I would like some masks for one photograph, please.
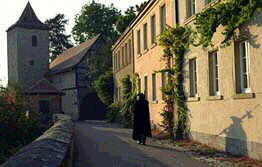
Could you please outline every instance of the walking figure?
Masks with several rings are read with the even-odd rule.
[[[133,138],[135,141],[136,139],[138,144],[142,144],[145,145],[146,141],[146,137],[152,137],[151,131],[150,118],[148,101],[145,99],[145,95],[143,93],[139,93],[138,96],[138,101],[135,103],[134,108],[134,117],[133,134]]]

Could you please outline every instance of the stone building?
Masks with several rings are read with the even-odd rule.
[[[102,48],[106,42],[100,34],[94,38],[66,51],[60,55],[49,66],[49,30],[48,26],[42,23],[37,17],[29,2],[28,2],[19,20],[7,30],[8,58],[8,83],[18,83],[22,88],[26,95],[34,97],[35,101],[33,108],[41,112],[62,112],[72,116],[74,120],[83,119],[104,119],[105,115],[105,108],[96,95],[87,88],[88,82],[86,75],[87,67],[87,56],[97,56],[97,51]]]
[[[224,48],[218,45],[223,39],[222,32],[224,28],[220,26],[213,39],[215,46],[205,49],[198,47],[193,47],[186,53],[185,66],[185,81],[184,85],[187,97],[187,104],[190,114],[190,132],[193,139],[217,148],[234,154],[249,156],[253,158],[262,160],[262,145],[261,141],[262,133],[262,115],[261,96],[262,88],[261,84],[262,76],[258,74],[262,69],[262,60],[259,56],[262,52],[261,46],[262,38],[261,20],[262,16],[261,12],[256,12],[253,20],[242,27],[240,32],[237,32],[240,38],[233,41],[229,47]],[[192,27],[196,13],[203,11],[210,6],[222,3],[221,0],[205,1],[207,0],[186,0],[182,1],[174,0],[150,0],[142,11],[126,30],[133,33],[134,62],[133,66],[134,72],[139,74],[141,91],[145,93],[150,104],[151,118],[154,124],[160,123],[161,119],[159,113],[163,109],[162,94],[160,88],[164,86],[166,82],[166,74],[154,72],[164,68],[165,64],[161,59],[163,51],[156,43],[159,35],[164,29],[166,24],[170,26],[175,26],[175,24],[186,25]],[[114,52],[113,61],[117,64],[122,63],[117,57],[117,52]],[[114,68],[116,76],[119,71]]]
[[[87,65],[88,57],[98,55],[97,51],[103,47],[106,42],[100,34],[92,39],[82,43],[75,47],[69,49],[57,57],[50,65],[50,70],[47,74],[48,77],[55,86],[59,88],[65,94],[62,98],[62,106],[63,112],[70,115],[75,119],[94,119],[96,120],[105,118],[105,106],[101,102],[95,93],[88,89]],[[92,113],[87,111],[93,111]]]

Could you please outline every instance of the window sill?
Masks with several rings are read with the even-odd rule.
[[[196,96],[197,97],[189,97],[187,100],[187,102],[196,102],[200,101],[200,97]]]
[[[146,50],[145,48],[142,54],[146,54],[149,50],[148,47]]]
[[[233,99],[236,99],[234,100],[239,99],[250,99],[255,98],[255,93],[241,93],[233,95]]]
[[[157,43],[155,41],[151,46],[150,50],[151,49],[152,49],[157,46]]]
[[[208,9],[209,8],[214,6],[220,2],[222,1],[220,0],[215,0],[211,2],[207,4],[206,4],[202,11],[204,11]]]
[[[222,100],[223,100],[223,96],[219,95],[220,96],[208,96],[207,99],[209,101]]]
[[[150,102],[153,104],[158,104],[158,100],[156,100],[154,101]]]
[[[184,22],[185,25],[189,24],[191,22],[195,19],[196,15],[195,14],[191,16],[186,18]]]

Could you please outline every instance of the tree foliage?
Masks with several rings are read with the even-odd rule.
[[[136,18],[137,14],[143,10],[147,3],[147,1],[145,1],[138,5],[138,4],[134,6],[130,6],[124,13],[124,15],[119,16],[119,17],[116,24],[117,31],[121,34],[125,31],[126,28],[130,25],[132,21]]]
[[[36,138],[41,135],[41,134],[45,129],[40,127],[41,116],[39,113],[31,110],[31,115],[27,116],[27,110],[31,109],[32,99],[23,95],[20,88],[17,84],[11,84],[6,88],[0,86],[0,149],[0,164],[6,160],[7,158],[11,156],[22,147],[30,143]]]
[[[113,103],[113,97],[114,85],[113,74],[112,70],[110,70],[101,75],[100,76],[95,82],[95,89],[98,95],[98,96],[103,103],[108,106]]]
[[[94,37],[99,34],[102,34],[107,37],[114,41],[118,38],[118,33],[116,30],[116,23],[118,19],[121,14],[119,10],[115,8],[112,3],[110,6],[105,6],[104,4],[98,3],[93,0],[92,1],[92,2],[87,4],[83,6],[81,12],[77,15],[76,16],[75,21],[75,25],[73,28],[72,32],[74,40],[78,43],[81,43],[85,41]]]
[[[118,19],[116,25],[116,27],[119,33],[123,33],[125,30],[135,18],[136,16],[136,12],[135,7],[129,7],[124,13],[124,15],[121,15]]]
[[[137,92],[138,92],[136,84],[137,82],[138,75],[136,73],[132,79],[131,76],[128,75],[121,80],[122,85],[123,89],[122,88],[123,100],[122,107],[120,111],[121,113],[121,123],[122,123],[124,127],[132,128],[133,126],[133,115],[134,105],[136,101],[137,97]]]
[[[195,23],[196,29],[196,33],[198,37],[198,43],[195,45],[201,45],[205,47],[212,45],[212,39],[217,29],[220,25],[224,27],[224,32],[222,33],[225,37],[221,44],[229,45],[231,40],[236,37],[236,29],[238,29],[245,23],[252,20],[254,14],[256,10],[262,8],[262,0],[227,0],[229,1],[222,2],[213,7],[211,7],[204,11],[196,15]]]
[[[65,28],[65,27],[68,23],[68,20],[66,19],[64,14],[57,14],[55,17],[47,20],[45,22],[49,27],[50,28],[49,33],[49,42],[50,40],[49,47],[50,61],[52,61],[60,54],[73,46],[70,40],[70,35],[66,35]]]
[[[108,71],[112,70],[112,50],[111,52],[112,43],[108,39],[105,44],[100,48],[97,50],[95,54],[90,55],[87,59],[88,59],[87,64],[87,71],[88,87],[93,90],[94,90],[95,81],[99,78],[99,76],[103,74]]]

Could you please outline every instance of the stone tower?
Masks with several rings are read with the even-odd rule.
[[[27,88],[31,87],[34,83],[43,78],[45,73],[48,72],[49,67],[48,52],[49,43],[48,34],[48,26],[42,23],[37,17],[29,2],[28,2],[22,14],[19,19],[15,24],[8,28],[7,33],[7,38],[8,60],[8,82],[18,82],[22,88]]]

